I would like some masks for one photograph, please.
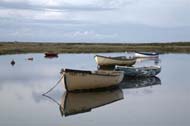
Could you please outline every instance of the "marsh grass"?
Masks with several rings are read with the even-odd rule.
[[[154,51],[162,53],[190,53],[190,42],[185,42],[165,43],[139,43],[135,44],[115,43],[43,43],[25,42],[1,42],[0,45],[0,55],[7,54],[12,54],[31,53],[42,53],[52,51],[52,52],[63,53],[91,53],[110,52],[122,52],[147,51]]]

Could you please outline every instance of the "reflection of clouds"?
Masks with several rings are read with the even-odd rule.
[[[39,102],[47,101],[47,100],[42,94],[42,92],[38,92],[34,91],[32,93],[32,97],[36,103],[41,103]],[[63,92],[63,90],[54,90],[48,94],[47,95],[51,97],[57,101],[59,101],[61,96],[62,96]]]
[[[15,94],[17,95],[15,95],[19,101],[23,100],[24,98],[21,94],[17,93]]]
[[[142,88],[144,89],[134,89],[126,90],[125,93],[127,96],[130,95],[136,96],[147,95],[151,94],[155,91],[152,90],[155,90],[150,87],[146,87],[147,89]],[[148,90],[148,88],[149,88],[149,89]]]
[[[43,97],[41,93],[37,92],[39,93],[35,92],[32,92],[32,97],[36,103],[38,103],[43,100],[45,100],[41,97]]]
[[[35,67],[29,67],[25,66],[16,68],[12,70],[3,69],[3,71],[0,75],[1,75],[0,78],[1,80],[5,79],[3,80],[13,79],[11,78],[16,79],[22,79],[29,78],[27,79],[32,78],[34,78],[49,77],[57,75],[59,72],[60,71],[54,68],[54,67],[50,65],[51,66],[41,67],[43,66]]]
[[[3,87],[5,87],[9,85],[19,85],[23,87],[31,87],[29,88],[42,87],[44,85],[48,85],[53,84],[56,80],[56,79],[52,77],[53,78],[42,78],[36,79],[32,78],[26,79],[28,78],[20,79],[15,78],[17,79],[5,80],[1,80],[0,83],[0,90],[3,90]]]
[[[0,66],[1,71],[0,74],[0,90],[2,90],[2,87],[8,85],[21,85],[29,87],[35,87],[33,86],[37,84],[40,85],[46,83],[46,84],[53,83],[53,79],[55,82],[58,78],[59,79],[60,74],[59,73],[60,69],[59,64],[57,66],[56,62],[58,61],[45,61],[43,56],[42,56],[38,54],[28,54],[24,55],[12,55],[2,56],[0,57],[2,60],[3,61],[1,65]],[[14,57],[15,61],[16,59],[17,65],[13,68],[9,65],[11,64],[6,64]],[[24,59],[29,56],[28,55],[34,57],[34,61],[29,63]]]
[[[159,58],[137,58],[137,61],[135,65],[141,66],[154,65],[160,65],[161,63],[161,59]]]
[[[143,93],[145,94],[149,94],[153,93],[153,91],[149,89],[144,89]],[[151,87],[150,86],[150,88],[151,88]]]

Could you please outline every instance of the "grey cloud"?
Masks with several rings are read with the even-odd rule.
[[[85,4],[82,5],[78,4],[60,4],[60,6],[46,6],[34,4],[26,2],[6,2],[0,1],[0,22],[0,41],[52,41],[61,42],[65,41],[80,42],[153,42],[176,41],[189,41],[190,37],[189,34],[190,32],[189,17],[183,14],[189,10],[188,6],[182,2],[180,6],[178,6],[179,1],[173,1],[173,5],[167,4],[167,6],[162,6],[165,2],[164,0],[160,0],[157,5],[157,2],[150,2],[155,6],[150,6],[143,2],[145,1],[149,3],[150,0],[103,0],[99,3],[93,3],[89,5]],[[65,11],[62,13],[53,13],[49,13],[49,11]],[[40,11],[45,11],[49,9],[46,13]],[[10,11],[1,11],[4,9]],[[14,10],[22,10],[18,12]],[[9,12],[13,12],[12,16]],[[138,2],[141,4],[134,4]],[[126,6],[130,4],[129,8]],[[171,1],[167,2],[171,4]]]
[[[39,11],[43,11],[48,9],[52,11],[111,11],[116,9],[117,8],[108,7],[104,7],[92,5],[82,5],[84,6],[68,5],[68,4],[57,6],[47,6],[33,5],[29,4],[31,3],[23,2],[9,2],[1,1],[0,4],[0,8],[3,9],[3,8],[10,9],[19,9],[28,10]]]
[[[68,20],[70,19],[66,20],[67,19],[63,20],[51,20],[35,19],[28,19],[22,18],[21,20],[18,16],[18,18],[14,18],[14,19],[10,17],[8,18],[4,18],[0,17],[0,27],[2,28],[6,28],[7,26],[9,27],[11,26],[13,28],[21,25],[34,26],[32,25],[37,26],[38,24],[39,28],[41,26],[46,26],[50,25],[48,26],[55,25],[84,25],[89,24],[87,25],[91,25],[93,24],[85,21],[75,20]]]
[[[165,28],[149,27],[151,26],[132,24],[125,23],[121,24],[110,24],[106,25],[100,24],[88,24],[88,22],[81,22],[81,24],[70,24],[58,23],[57,21],[53,21],[44,23],[43,21],[34,23],[31,21],[28,22],[26,21],[23,23],[19,21],[17,22],[11,21],[7,24],[3,24],[6,26],[1,25],[0,34],[1,41],[37,41],[43,41],[66,42],[157,42],[180,41],[186,41],[190,40],[190,37],[188,33],[190,33],[190,27]]]
[[[10,9],[22,9],[37,10],[41,10],[43,9],[37,6],[30,5],[29,3],[25,2],[9,2],[1,1],[0,4],[0,8],[3,9],[3,8]]]

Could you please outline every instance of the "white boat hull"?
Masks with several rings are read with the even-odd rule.
[[[117,86],[122,80],[124,76],[124,73],[120,71],[96,71],[92,73],[78,72],[71,72],[68,71],[64,72],[63,71],[64,77],[62,80],[62,81],[64,84],[67,91],[84,90],[95,89],[100,88],[104,88],[113,86]]]
[[[158,58],[160,56],[158,55],[148,55],[137,53],[135,53],[135,57],[142,58]]]
[[[128,59],[125,58],[127,57],[119,58],[110,57],[98,56],[96,54],[95,59],[97,64],[101,66],[107,66],[116,65],[120,65],[133,66],[131,65],[135,64],[136,60],[136,58]]]

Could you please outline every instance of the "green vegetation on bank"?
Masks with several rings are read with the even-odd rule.
[[[190,42],[184,42],[164,43],[134,43],[136,44],[130,43],[46,43],[26,42],[0,42],[0,55],[7,54],[12,54],[31,53],[42,53],[52,51],[52,52],[63,53],[90,53],[109,52],[121,52],[146,51],[154,51],[162,53],[190,53]]]

